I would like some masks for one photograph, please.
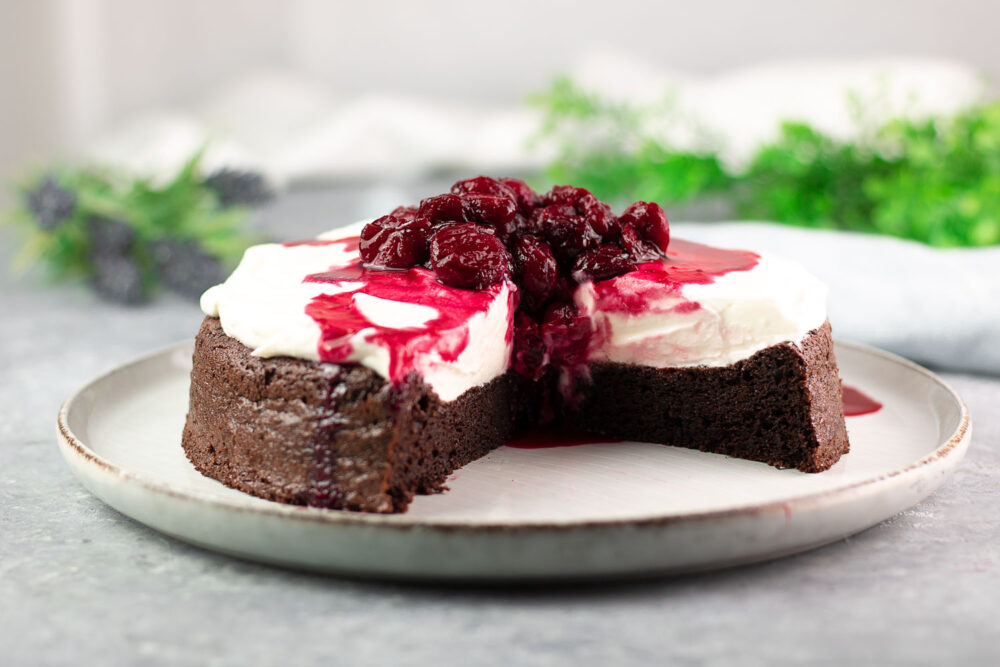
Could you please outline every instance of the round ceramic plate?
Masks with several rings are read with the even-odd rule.
[[[836,352],[844,380],[885,404],[876,414],[847,418],[852,450],[828,471],[813,475],[686,449],[639,443],[614,443],[540,449],[501,448],[456,472],[444,494],[417,497],[405,515],[371,515],[288,506],[251,497],[197,473],[179,445],[186,412],[192,344],[186,342],[146,356],[97,378],[68,399],[58,417],[59,444],[67,462],[86,487],[117,510],[160,531],[201,546],[239,556],[288,566],[360,576],[446,580],[550,580],[566,578],[631,576],[701,570],[773,558],[825,544],[871,526],[915,504],[937,489],[961,460],[970,439],[969,415],[959,396],[931,372],[893,355],[855,344],[837,343]]]

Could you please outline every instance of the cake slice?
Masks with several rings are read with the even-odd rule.
[[[743,250],[726,250],[670,239],[667,218],[656,204],[635,203],[618,216],[584,189],[560,186],[540,197],[518,180],[480,177],[457,183],[451,191],[373,221],[305,242],[254,246],[226,282],[207,291],[201,301],[207,317],[196,339],[189,411],[182,444],[200,472],[248,493],[280,502],[370,512],[403,512],[415,494],[439,491],[451,471],[490,452],[520,429],[575,427],[612,438],[683,446],[810,472],[826,470],[848,449],[838,373],[825,311],[825,288],[797,264]]]

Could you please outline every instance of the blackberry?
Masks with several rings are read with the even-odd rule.
[[[222,168],[212,173],[204,179],[204,185],[215,191],[220,207],[239,206],[259,206],[271,200],[274,194],[263,175],[253,171]]]
[[[92,280],[93,287],[99,295],[109,300],[124,304],[136,304],[142,302],[145,296],[141,271],[132,258],[124,255],[108,255],[97,256],[94,260],[95,273]]]
[[[121,220],[96,216],[88,219],[87,225],[90,238],[90,251],[91,257],[106,256],[124,256],[130,248],[135,238],[135,233],[127,223]]]
[[[160,280],[164,286],[182,295],[197,298],[208,288],[224,281],[225,276],[223,267],[217,259],[203,250],[195,241],[160,240],[151,244],[150,249]]]
[[[62,223],[72,215],[76,207],[76,195],[70,190],[60,185],[53,176],[49,175],[37,186],[28,192],[26,198],[27,207],[34,216],[37,223],[42,229],[53,229]]]

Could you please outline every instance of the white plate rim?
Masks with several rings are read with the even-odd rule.
[[[454,518],[411,518],[406,514],[371,514],[288,505],[276,502],[249,506],[238,501],[204,494],[196,490],[178,489],[170,482],[125,469],[97,454],[73,433],[68,424],[70,414],[81,395],[132,367],[192,345],[193,341],[188,340],[162,347],[117,366],[97,376],[73,392],[60,407],[57,420],[57,439],[64,456],[92,468],[103,476],[140,486],[148,492],[211,505],[217,509],[340,526],[374,526],[404,530],[414,529],[479,533],[543,533],[629,526],[652,527],[806,510],[836,499],[844,503],[863,495],[880,483],[890,479],[902,483],[926,467],[948,463],[957,455],[956,466],[971,438],[971,418],[966,404],[952,387],[931,371],[898,355],[858,342],[836,339],[836,345],[873,355],[903,366],[926,377],[946,391],[959,407],[961,417],[958,426],[933,452],[901,468],[842,486],[765,503],[752,503],[719,510],[673,513],[645,517],[533,522],[518,523],[507,521]]]

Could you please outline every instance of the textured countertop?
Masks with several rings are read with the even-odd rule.
[[[970,406],[975,431],[967,458],[946,485],[924,503],[858,535],[799,556],[716,573],[630,583],[543,589],[486,589],[421,587],[306,575],[235,560],[180,543],[120,515],[89,494],[71,474],[57,450],[53,427],[60,402],[74,389],[99,373],[156,347],[194,336],[202,315],[195,304],[169,297],[132,309],[102,303],[79,285],[48,286],[7,275],[11,238],[0,238],[0,474],[0,665],[45,664],[486,664],[784,664],[810,661],[831,664],[1000,664],[1000,378],[943,373]],[[283,237],[305,236],[378,209],[382,201],[411,194],[405,190],[300,193],[267,210],[261,224]]]

